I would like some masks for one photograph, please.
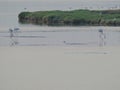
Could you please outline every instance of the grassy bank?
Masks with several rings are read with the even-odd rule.
[[[95,11],[89,10],[78,10],[66,11],[62,11],[57,10],[53,11],[44,11],[28,12],[21,12],[18,17],[19,17],[19,22],[22,23],[29,23],[43,25],[43,24],[48,25],[81,25],[83,26],[88,25],[93,26],[91,25],[96,26],[120,26],[120,10],[105,10],[97,11],[93,10]]]

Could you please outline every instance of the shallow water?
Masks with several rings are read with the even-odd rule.
[[[119,1],[117,0],[113,2],[114,1],[108,1],[110,2],[104,1],[90,2],[92,1],[77,1],[77,0],[73,2],[73,1],[49,1],[34,1],[30,0],[32,1],[0,1],[0,42],[0,46],[39,46],[66,46],[70,45],[75,46],[118,46],[120,45],[119,36],[120,36],[119,31],[120,28],[118,27],[77,27],[71,26],[61,27],[53,26],[55,27],[49,26],[40,26],[29,24],[20,24],[18,21],[18,14],[23,11],[28,11],[47,10],[69,10],[70,7],[73,7],[70,9],[81,9],[85,8],[94,9],[102,9],[119,8]],[[14,33],[14,37],[10,38],[9,35],[10,37],[9,29],[12,28],[12,29],[16,27],[18,27],[20,28],[20,32],[16,33]],[[97,31],[100,29],[104,29],[105,38],[103,38],[104,36],[100,37],[100,33]],[[25,7],[26,9],[26,10],[24,9]]]
[[[13,32],[13,36],[11,38],[10,35],[11,33],[8,31],[1,31],[0,34],[0,46],[87,46],[85,47],[92,46],[119,46],[120,44],[120,33],[119,28],[114,28],[116,27],[112,28],[117,30],[111,30],[111,29],[109,26],[108,28],[104,27],[91,27],[91,29],[88,27],[71,27],[73,28],[67,27],[61,27],[55,28],[43,27],[43,29],[37,28],[33,30],[24,30],[24,27],[23,30],[19,30],[18,32]],[[103,28],[103,33],[99,32],[99,29]]]
[[[118,0],[112,0],[108,1],[103,0],[103,1],[101,0],[97,1],[99,0],[94,1],[94,2],[90,0],[86,1],[80,0],[81,1],[77,0],[64,0],[66,1],[62,0],[55,0],[57,1],[51,0],[38,0],[36,1],[32,0],[28,1],[30,0],[25,1],[21,0],[1,0],[0,3],[0,28],[1,26],[0,30],[4,30],[2,28],[20,27],[26,27],[26,25],[19,24],[18,19],[18,14],[23,11],[31,11],[48,10],[66,10],[83,9],[109,9],[114,8],[112,9],[118,8],[116,9],[120,8],[120,1]],[[29,25],[29,27],[33,27],[35,25]]]
[[[97,0],[97,2],[90,2],[93,0],[88,0],[88,2],[81,0],[60,0],[58,3],[58,0],[54,1],[55,0],[32,0],[28,1],[18,0],[20,2],[9,0],[7,1],[0,1],[0,90],[120,90],[120,54],[120,27],[81,27],[69,26],[61,27],[53,26],[55,27],[49,26],[39,26],[28,24],[19,24],[17,16],[21,11],[25,11],[24,8],[27,8],[27,11],[46,10],[60,9],[61,10],[68,10],[72,5],[72,9],[83,8],[88,8],[96,9],[94,8],[100,9],[104,9],[119,6],[120,2],[119,0]],[[20,28],[20,31],[12,33],[8,32],[10,28],[14,29],[16,27]],[[99,32],[99,28],[103,30],[103,33]]]

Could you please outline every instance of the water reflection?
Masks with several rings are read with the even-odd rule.
[[[16,30],[15,28],[13,29],[9,29],[9,32],[0,32],[0,46],[32,46],[64,46],[96,46],[102,47],[107,46],[116,46],[120,45],[120,43],[119,38],[120,34],[118,31],[108,30],[104,29],[106,28],[101,29],[91,30],[73,30],[53,30],[49,31],[37,30],[28,31]]]
[[[64,41],[62,42],[66,45],[88,45],[88,43],[84,43],[76,42],[78,43],[74,42],[70,42]]]
[[[10,46],[15,46],[19,44],[18,39],[15,37],[10,37],[11,41],[10,42]]]

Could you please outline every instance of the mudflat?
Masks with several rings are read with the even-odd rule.
[[[68,47],[41,47],[21,47],[18,46],[14,47],[0,47],[0,89],[3,90],[69,90],[97,90],[114,90],[112,89],[119,90],[120,88],[119,84],[120,78],[120,73],[119,69],[120,67],[120,63],[119,59],[120,59],[119,55],[120,51],[120,47]]]

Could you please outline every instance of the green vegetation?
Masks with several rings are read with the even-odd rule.
[[[103,10],[99,11],[91,10],[78,10],[66,11],[62,11],[57,10],[53,11],[44,11],[28,12],[21,12],[19,15],[19,22],[24,23],[30,23],[42,25],[44,24],[47,25],[83,25],[81,26],[85,25],[88,25],[93,26],[91,25],[98,26],[120,26],[120,10]]]

